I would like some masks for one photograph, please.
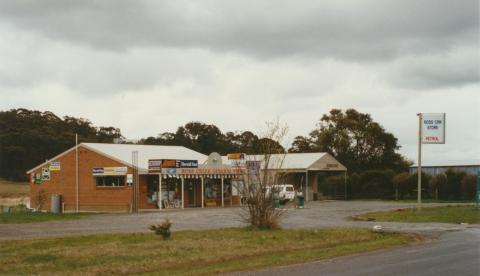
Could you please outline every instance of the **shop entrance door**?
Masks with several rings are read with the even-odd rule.
[[[186,186],[185,184],[186,194],[186,205],[189,207],[195,207],[195,185],[194,181],[187,181]]]

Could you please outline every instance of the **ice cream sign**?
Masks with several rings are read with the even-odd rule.
[[[422,144],[445,144],[445,113],[423,113],[421,118],[421,122]]]

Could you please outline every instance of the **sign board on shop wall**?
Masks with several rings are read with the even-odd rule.
[[[148,170],[151,172],[155,171],[159,172],[163,169],[168,168],[197,168],[198,166],[198,161],[196,160],[187,160],[165,159],[149,159],[148,162]]]

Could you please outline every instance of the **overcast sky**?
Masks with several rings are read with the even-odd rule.
[[[279,118],[289,126],[289,142],[297,135],[307,135],[317,124],[321,116],[333,108],[354,108],[361,112],[368,113],[399,139],[402,154],[413,160],[416,156],[417,112],[447,112],[447,136],[445,145],[425,145],[424,160],[463,160],[480,159],[479,0],[442,0],[282,1],[117,1],[0,1],[0,110],[21,107],[86,118],[98,125],[119,127],[127,138],[140,138],[170,131],[190,121],[200,121],[217,125],[224,131],[247,130],[262,131],[265,122]]]

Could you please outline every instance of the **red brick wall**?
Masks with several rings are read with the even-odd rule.
[[[148,190],[147,181],[148,176],[146,175],[140,175],[139,178],[139,188],[140,192],[139,193],[139,209],[158,209],[156,202],[152,203],[148,203],[148,197],[147,199],[148,194]],[[157,176],[152,176],[157,178],[159,177]]]
[[[79,207],[81,211],[130,211],[130,207],[132,194],[131,187],[96,187],[95,179],[92,174],[92,167],[103,167],[126,166],[121,163],[89,150],[83,147],[79,147],[78,151],[79,159]],[[35,202],[35,196],[41,188],[46,191],[47,200],[42,209],[46,210],[50,209],[51,194],[60,194],[65,205],[65,211],[71,211],[76,210],[76,193],[75,170],[75,149],[53,161],[61,162],[61,171],[50,171],[50,181],[42,181],[42,184],[38,185],[30,182],[31,203],[32,207],[36,207]],[[132,168],[128,167],[128,173],[132,173]],[[41,167],[34,173],[41,172]]]

